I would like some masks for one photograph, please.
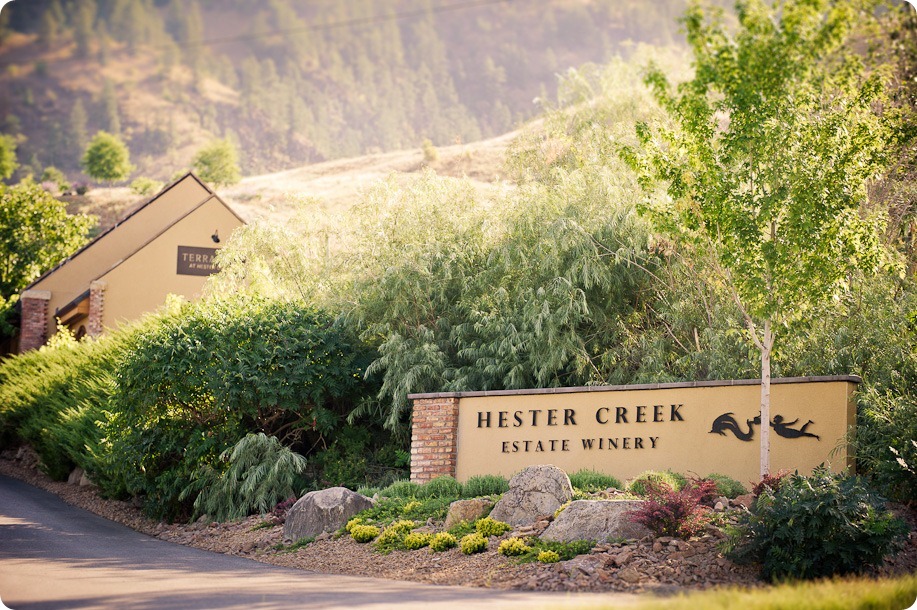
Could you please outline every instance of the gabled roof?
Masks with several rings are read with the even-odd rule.
[[[133,249],[128,251],[117,261],[115,265],[136,253],[147,245],[154,239],[173,226],[194,210],[214,199],[224,206],[240,223],[245,224],[242,218],[192,172],[188,173],[165,187],[158,193],[140,204],[113,225],[101,233],[73,254],[29,284],[24,290],[29,290],[67,266],[72,261],[95,246],[102,240],[117,231],[126,223],[165,195],[174,188],[188,180],[194,180],[207,194],[202,200],[197,202],[186,212],[173,219],[160,229],[149,234],[147,238],[134,245]],[[111,266],[98,270],[93,279],[99,277],[110,270]],[[81,297],[77,297],[74,301],[79,301]]]

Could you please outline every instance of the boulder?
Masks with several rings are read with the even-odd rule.
[[[558,508],[572,499],[572,487],[567,473],[552,465],[538,465],[526,468],[514,475],[509,483],[509,489],[497,503],[490,515],[495,520],[502,521],[514,526],[532,524],[541,517],[552,515]]]
[[[95,486],[91,479],[87,476],[85,472],[82,472],[78,483],[80,487]]]
[[[84,475],[84,470],[79,467],[75,467],[73,471],[70,474],[67,480],[67,484],[72,485],[78,485],[81,479]]]
[[[315,537],[324,532],[333,532],[341,528],[356,514],[375,505],[373,500],[343,487],[336,487],[323,490],[310,492],[301,497],[288,511],[284,527],[284,539],[293,543],[303,538]]]
[[[639,539],[651,534],[647,528],[630,520],[629,513],[639,508],[644,502],[636,500],[608,501],[604,500],[579,500],[571,503],[561,512],[542,535],[541,539],[559,542],[570,542],[578,540],[590,540],[601,542],[616,538]]]
[[[474,498],[476,499],[458,500],[451,503],[447,514],[443,528],[447,531],[462,521],[472,522],[487,515],[494,505],[493,501],[485,498]]]

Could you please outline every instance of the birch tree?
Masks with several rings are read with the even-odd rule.
[[[771,3],[749,0],[737,3],[738,27],[726,27],[721,12],[707,12],[695,2],[682,19],[693,54],[694,78],[674,88],[660,70],[650,68],[646,80],[675,126],[638,124],[639,146],[622,149],[624,156],[638,172],[646,193],[661,187],[668,196],[642,206],[660,229],[711,262],[708,280],[726,288],[741,311],[749,339],[760,353],[761,389],[761,475],[769,473],[771,356],[778,336],[788,325],[845,289],[849,272],[855,268],[874,269],[882,262],[880,235],[885,222],[881,214],[869,212],[867,184],[883,171],[885,149],[893,133],[881,110],[885,91],[879,74],[867,75],[857,57],[843,51],[853,23],[861,17],[850,2],[835,0],[800,0]]]

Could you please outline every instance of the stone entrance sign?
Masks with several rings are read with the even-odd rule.
[[[717,472],[746,483],[759,480],[760,419],[760,385],[758,380],[722,381],[504,391],[416,394],[408,396],[413,400],[412,462],[411,479],[420,483],[442,475],[451,475],[462,481],[479,474],[509,475],[534,464],[553,464],[570,473],[586,467],[627,479],[649,469],[668,469],[699,476]],[[855,424],[854,392],[860,379],[854,376],[773,379],[771,393],[771,470],[789,469],[807,473],[825,461],[838,471],[851,467],[853,457],[843,440]]]

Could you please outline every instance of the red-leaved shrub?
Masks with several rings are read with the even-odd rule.
[[[778,490],[781,481],[790,474],[791,474],[789,470],[781,470],[774,474],[768,474],[763,477],[761,481],[754,486],[752,492],[755,497],[760,496],[763,491],[767,488],[775,492]]]
[[[709,507],[703,506],[702,501],[715,493],[715,483],[710,480],[692,480],[681,490],[675,491],[667,486],[651,485],[647,491],[647,499],[640,508],[630,513],[629,518],[633,522],[642,524],[657,536],[668,536],[686,539],[701,533],[709,522]]]

